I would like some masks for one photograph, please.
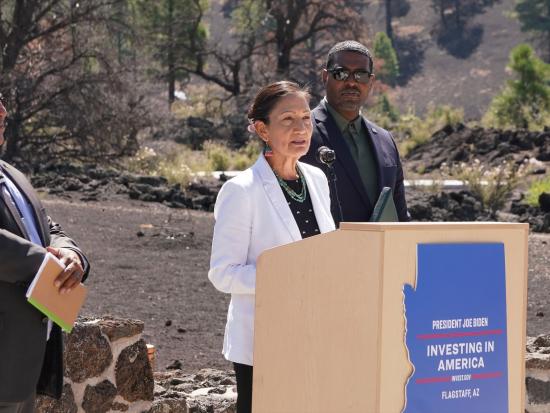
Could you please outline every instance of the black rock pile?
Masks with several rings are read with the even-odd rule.
[[[550,162],[550,127],[546,127],[543,132],[531,132],[522,130],[512,131],[507,131],[492,129],[485,129],[480,127],[472,128],[460,124],[454,127],[449,125],[434,134],[427,143],[417,146],[407,154],[405,162],[408,169],[418,172],[427,173],[439,169],[444,162],[449,165],[462,162],[469,163],[476,159],[485,164],[495,166],[506,160],[520,163],[527,159],[535,159],[541,162]],[[542,173],[546,172],[541,170],[534,173]]]
[[[89,201],[97,201],[115,198],[121,196],[148,202],[159,202],[175,208],[185,208],[212,211],[219,190],[224,181],[216,179],[197,179],[183,189],[179,184],[169,184],[164,177],[139,175],[108,168],[92,165],[49,164],[41,167],[33,174],[31,180],[34,187],[47,189],[49,193],[63,196],[78,194],[80,200]]]
[[[407,191],[407,200],[410,214],[414,221],[482,221],[489,220],[491,217],[484,209],[480,201],[475,198],[469,191],[463,190],[458,192],[447,192],[433,193],[418,191]]]
[[[510,207],[503,211],[493,214],[486,210],[481,203],[471,192],[466,190],[434,193],[411,189],[407,191],[408,208],[413,221],[429,221],[433,222],[444,221],[503,221],[529,223],[531,231],[538,232],[550,233],[550,194],[543,193],[539,199],[540,207],[530,206],[524,203],[522,195],[512,200]]]

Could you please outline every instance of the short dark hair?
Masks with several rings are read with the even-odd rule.
[[[367,57],[369,61],[369,67],[368,69],[370,73],[373,73],[373,60],[370,52],[367,47],[360,43],[351,39],[346,41],[340,42],[333,46],[329,51],[327,57],[326,65],[326,69],[331,68],[334,63],[335,55],[340,52],[353,52],[361,54]]]
[[[293,94],[302,94],[309,102],[310,94],[307,87],[301,87],[296,83],[288,81],[279,81],[263,87],[257,94],[248,112],[248,118],[250,122],[261,121],[267,124],[269,123],[269,115],[280,98]]]

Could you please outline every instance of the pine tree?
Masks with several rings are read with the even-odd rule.
[[[550,121],[550,65],[546,64],[535,55],[533,49],[528,45],[522,44],[515,47],[511,52],[508,68],[513,71],[515,78],[508,81],[502,93],[494,98],[486,115],[484,121],[491,126],[533,129],[541,128]]]
[[[383,64],[377,76],[383,82],[389,85],[395,85],[396,81],[399,76],[399,65],[396,53],[388,36],[383,32],[378,32],[375,37],[374,46],[374,53],[376,58],[382,60]]]
[[[161,0],[157,1],[143,0],[132,0],[131,3],[134,9],[138,26],[143,30],[143,37],[144,41],[160,64],[160,74],[166,81],[168,85],[168,100],[170,104],[174,102],[176,81],[187,79],[188,73],[180,69],[181,65],[188,63],[200,57],[184,52],[192,43],[199,43],[198,48],[206,40],[207,34],[206,29],[200,19],[208,6],[205,0]]]

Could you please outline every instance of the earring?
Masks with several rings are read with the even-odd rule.
[[[267,141],[265,141],[264,149],[263,150],[263,154],[265,158],[273,156],[273,152]]]

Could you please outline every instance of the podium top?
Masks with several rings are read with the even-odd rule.
[[[528,232],[529,224],[525,223],[497,222],[375,222],[341,222],[339,230],[367,231],[382,232],[396,230],[402,231],[413,230],[485,230],[508,229],[522,229]]]

